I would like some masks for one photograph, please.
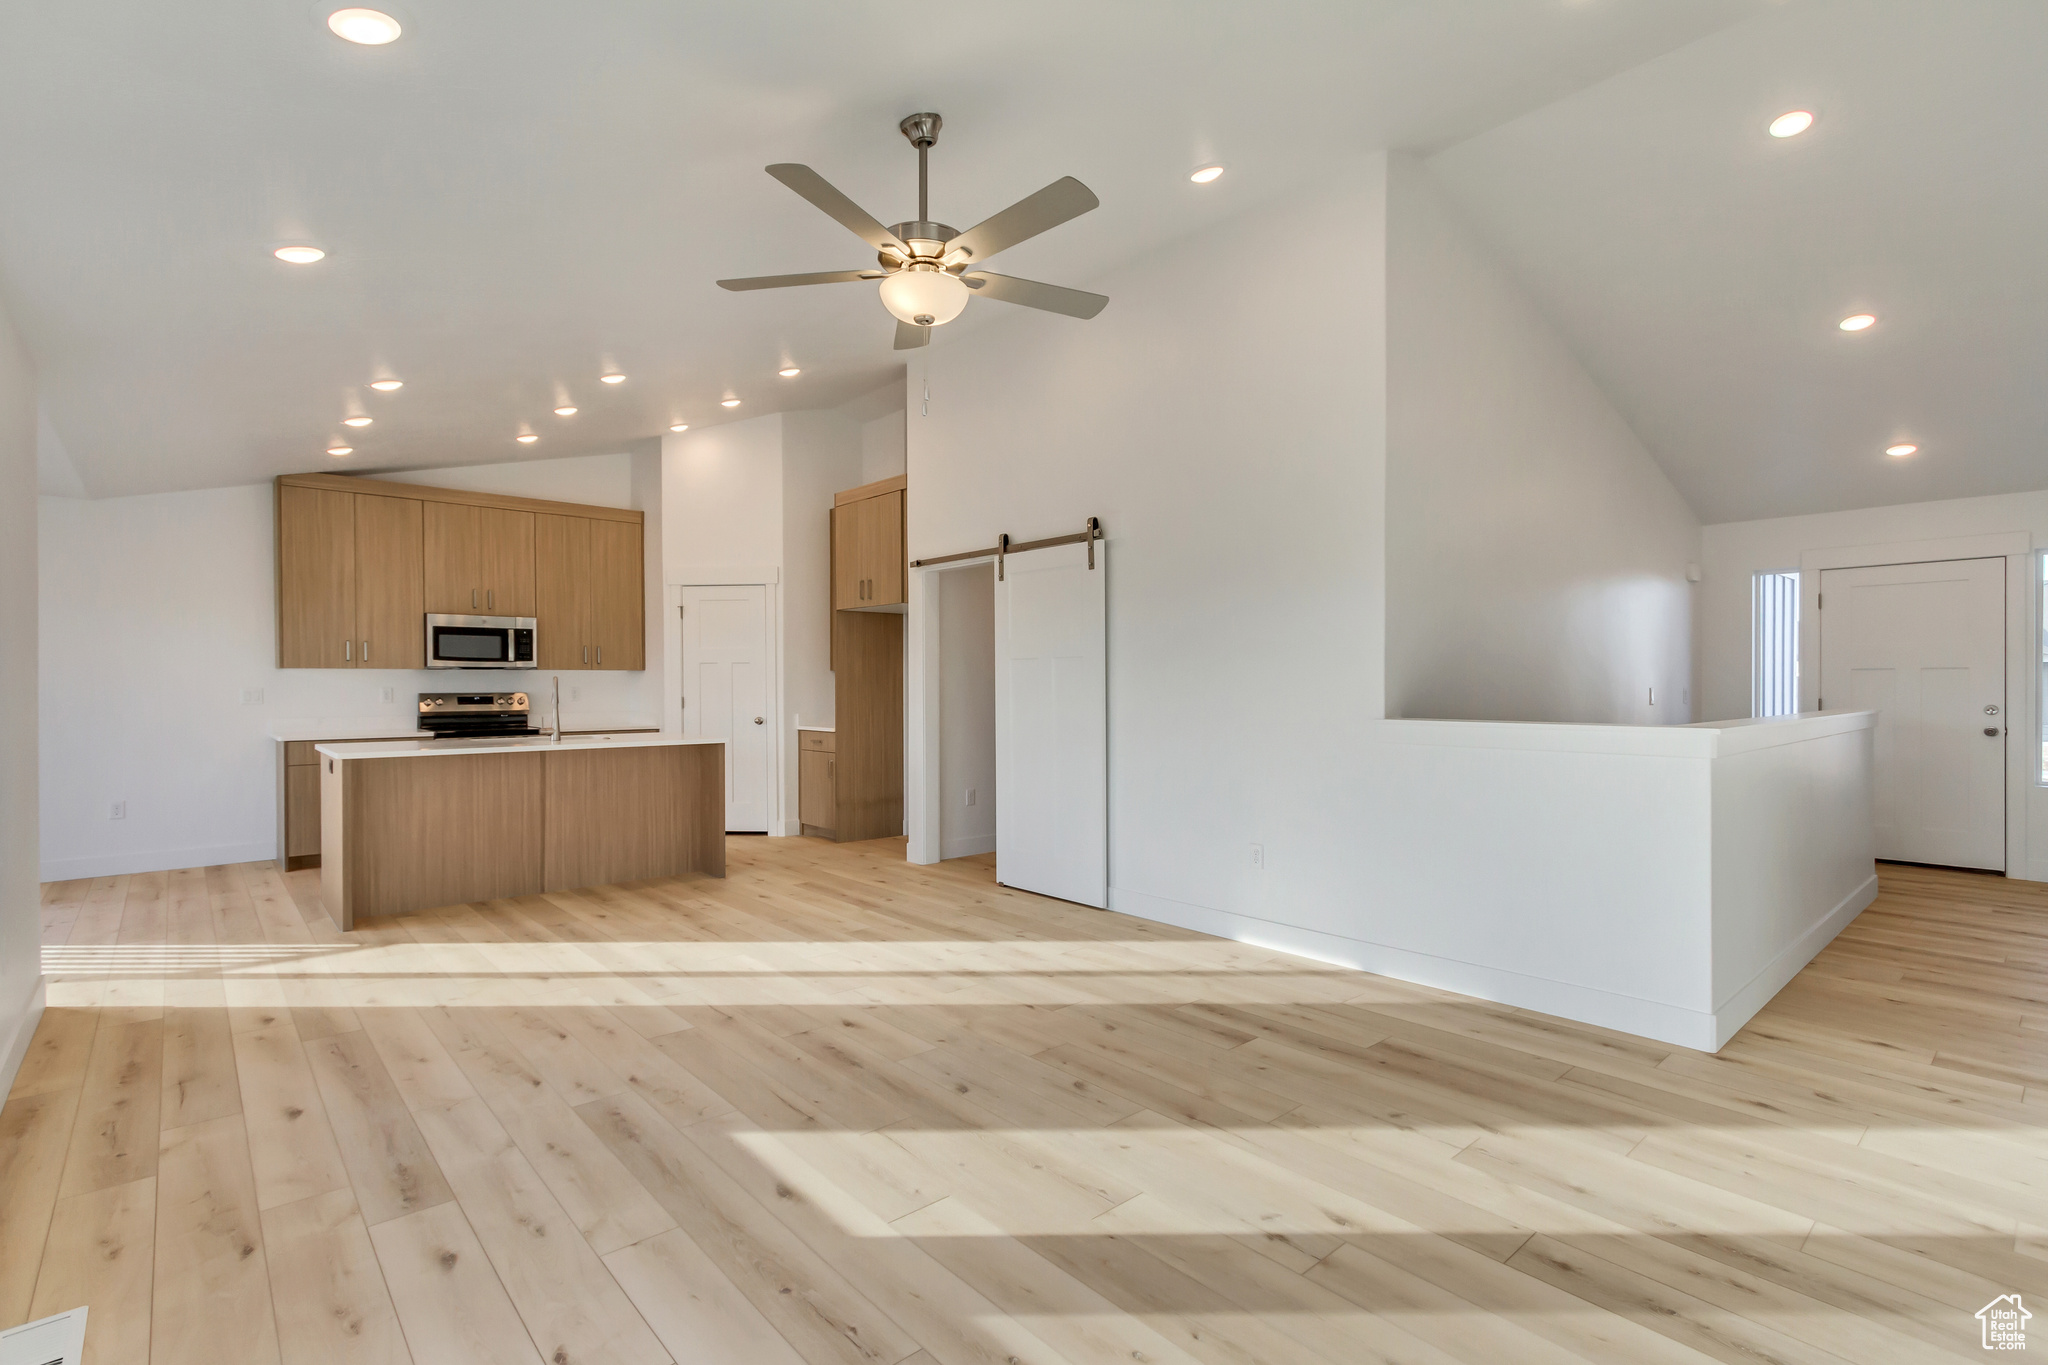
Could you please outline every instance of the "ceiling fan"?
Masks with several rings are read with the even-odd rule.
[[[1086,319],[1096,316],[1109,301],[1105,296],[979,270],[979,262],[1099,206],[1098,198],[1076,178],[1064,177],[964,232],[930,220],[928,204],[928,154],[943,124],[938,113],[918,113],[901,120],[900,131],[917,148],[919,168],[918,217],[886,228],[806,165],[785,163],[766,166],[768,173],[877,249],[880,268],[719,280],[720,287],[736,291],[879,279],[881,302],[898,321],[895,349],[927,346],[932,328],[955,319],[974,295]]]

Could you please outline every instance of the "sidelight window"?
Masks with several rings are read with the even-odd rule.
[[[1752,608],[1752,716],[1759,717],[1794,715],[1799,710],[1799,575],[1797,571],[1760,571],[1753,575]]]

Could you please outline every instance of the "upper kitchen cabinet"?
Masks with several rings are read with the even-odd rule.
[[[905,479],[900,476],[838,493],[832,513],[833,608],[842,610],[903,605],[906,599],[905,528]]]
[[[416,669],[423,666],[424,646],[421,567],[422,503],[408,498],[357,495],[344,491],[279,485],[277,495],[279,667],[331,668],[366,667]]]
[[[287,475],[276,480],[278,654],[280,667],[423,669],[426,614],[535,617],[538,668],[637,670],[646,668],[643,517],[639,511],[493,495],[331,475]]]
[[[279,667],[336,668],[354,667],[356,638],[354,497],[353,493],[279,484],[276,491],[278,658]]]
[[[644,565],[642,523],[564,515],[544,515],[537,518],[535,545],[539,601],[537,655],[540,668],[634,670],[645,668]]]
[[[425,609],[426,613],[528,617],[536,615],[535,513],[451,502],[433,502],[426,506],[424,527]]]

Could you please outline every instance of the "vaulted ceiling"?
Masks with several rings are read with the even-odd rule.
[[[1250,5],[1169,0],[960,3],[929,12],[858,0],[713,5],[647,1],[417,0],[385,6],[407,31],[389,47],[351,46],[326,32],[327,5],[300,0],[81,0],[14,8],[0,55],[0,284],[38,365],[48,445],[66,448],[84,491],[97,496],[243,482],[301,469],[413,467],[612,450],[668,429],[846,400],[899,374],[890,321],[867,285],[734,295],[713,287],[720,276],[859,267],[873,260],[861,243],[761,173],[770,161],[808,162],[887,223],[913,213],[916,158],[895,130],[904,113],[934,108],[947,122],[933,160],[933,214],[962,228],[1066,173],[1088,182],[1103,208],[1000,259],[1005,272],[1081,286],[1114,265],[1307,182],[1344,159],[1385,146],[1449,151],[1437,164],[1481,216],[1497,219],[1550,178],[1521,157],[1557,157],[1607,215],[1623,218],[1629,173],[1683,198],[1635,212],[1633,225],[1674,245],[1618,253],[1636,279],[1691,242],[1717,268],[1713,223],[1685,223],[1702,196],[1640,141],[1569,143],[1585,100],[1657,100],[1643,64],[1668,54],[1687,72],[1702,39],[1739,75],[1745,20],[1772,19],[1769,0],[1341,0]],[[1699,347],[1658,369],[1613,358],[1635,342],[1603,343],[1604,295],[1581,288],[1578,256],[1553,240],[1576,223],[1561,191],[1542,200],[1541,231],[1501,239],[1659,439],[1670,432],[1669,374],[1700,368]],[[1788,63],[1768,54],[1772,80],[1748,79],[1750,103],[1697,100],[1689,139],[1746,136],[1758,110],[1810,96]],[[1885,134],[1826,87],[1827,120],[1802,155]],[[1900,321],[1874,342],[1890,347],[1919,325],[1878,279],[1843,273],[1839,294],[1867,286]],[[330,252],[318,266],[283,266],[270,250],[300,240]],[[1215,159],[1230,169],[1214,186],[1191,186],[1188,170]],[[1841,14],[1831,21],[1852,54],[1870,46]],[[406,381],[393,395],[366,388],[385,372]],[[1630,154],[1629,172],[1598,165],[1610,149]],[[344,435],[357,453],[337,462],[322,453]]]
[[[1441,150],[1427,163],[1560,328],[1702,518],[1710,522],[2048,488],[2048,122],[2048,7],[2030,0],[1835,0],[1782,5]],[[1780,141],[1765,132],[1774,115],[1797,108],[1818,115],[1810,132]],[[1837,323],[1859,312],[1878,317],[1868,331],[1843,333]],[[1909,459],[1886,456],[1894,444],[1919,446]]]

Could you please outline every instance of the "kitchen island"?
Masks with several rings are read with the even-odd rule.
[[[345,932],[360,918],[394,915],[446,905],[689,873],[725,876],[724,741],[676,734],[626,736],[350,742],[320,743],[322,901]]]

